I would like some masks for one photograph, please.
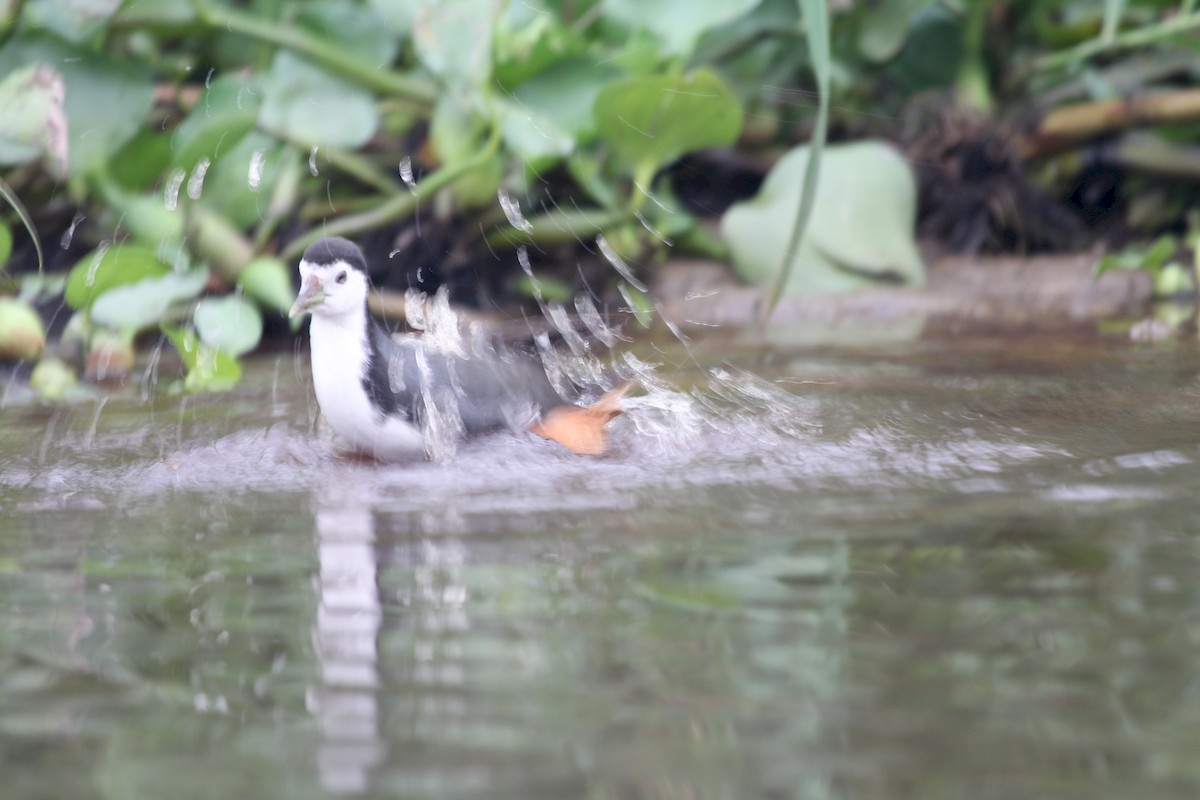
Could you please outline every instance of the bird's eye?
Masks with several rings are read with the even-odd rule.
[[[344,284],[347,279],[347,272],[343,270],[337,274],[335,281],[339,284]]]

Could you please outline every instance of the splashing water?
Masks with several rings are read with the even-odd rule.
[[[253,191],[258,191],[261,187],[266,161],[266,157],[264,152],[260,150],[256,150],[252,154],[248,169],[247,181],[249,188]]]
[[[314,177],[319,177],[319,171],[317,165],[318,146],[314,145],[311,149],[309,156],[308,163],[310,174]]]
[[[199,200],[202,194],[205,177],[211,163],[208,158],[202,158],[196,165],[187,183],[187,194],[190,199],[195,200]]]
[[[402,180],[409,189],[415,193],[417,184],[416,183],[411,158],[406,156],[401,159],[398,166],[399,174]]]
[[[648,287],[634,276],[631,269],[602,234],[596,237],[597,245],[604,257],[628,283],[643,293],[648,291]]]
[[[506,189],[500,187],[498,194],[499,203],[509,223],[515,228],[525,233],[533,233],[533,226],[523,215],[518,201],[510,195]]]
[[[186,178],[186,172],[180,168],[175,168],[169,175],[164,185],[164,204],[167,209],[171,211],[177,211],[180,191]]]

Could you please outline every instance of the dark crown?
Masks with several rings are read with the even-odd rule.
[[[365,260],[361,251],[353,242],[341,237],[327,237],[315,241],[305,250],[302,259],[307,262],[314,265],[326,265],[341,261],[356,269],[365,273],[366,269]]]

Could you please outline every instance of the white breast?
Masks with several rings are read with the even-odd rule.
[[[310,340],[314,389],[322,414],[335,433],[353,450],[384,460],[398,460],[411,458],[424,452],[423,436],[419,428],[408,421],[392,417],[381,418],[368,396],[362,381],[366,369],[367,357],[366,319],[363,315],[326,316],[314,314],[311,321]]]

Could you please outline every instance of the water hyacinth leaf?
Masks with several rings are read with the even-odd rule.
[[[123,0],[31,0],[25,10],[25,23],[31,27],[46,28],[52,31],[64,39],[74,42],[85,42],[104,29],[109,20],[122,4]]]
[[[540,117],[551,121],[556,127],[576,140],[588,139],[595,131],[593,108],[598,94],[610,82],[618,77],[619,72],[609,64],[596,64],[593,59],[580,58],[566,60],[524,82],[512,92],[513,101]]]
[[[606,0],[604,8],[607,15],[633,28],[643,28],[652,32],[661,42],[666,54],[688,57],[693,53],[697,40],[705,32],[741,17],[757,7],[762,0],[722,0],[718,2],[697,2],[693,0],[658,0],[650,4],[642,0]]]
[[[163,332],[176,348],[188,372],[184,382],[184,389],[191,393],[226,391],[237,385],[241,378],[242,371],[240,365],[235,357],[214,349],[199,341],[194,330],[169,327],[164,327]]]
[[[153,103],[153,84],[149,75],[129,62],[116,60],[94,50],[81,48],[47,35],[33,34],[12,38],[0,51],[0,74],[7,74],[30,64],[52,64],[62,76],[65,87],[65,104],[68,139],[67,150],[69,171],[79,172],[94,164],[107,159],[136,134]]]
[[[785,293],[824,293],[849,290],[882,281],[922,284],[926,273],[913,237],[916,214],[916,184],[906,161],[895,149],[885,143],[869,141],[825,148],[821,178],[805,239],[791,263]],[[773,167],[756,198],[732,206],[722,219],[721,231],[732,252],[734,264],[743,278],[756,285],[769,286],[778,271],[780,254],[785,251],[800,203],[800,191],[808,161],[808,147],[795,147]]]
[[[35,64],[16,70],[0,81],[0,108],[4,109],[0,117],[0,164],[18,164],[35,160],[44,154],[49,155],[56,174],[62,175],[66,172],[69,146],[65,108],[65,89],[61,74],[45,64]]]
[[[416,11],[413,29],[413,40],[418,57],[429,70],[456,90],[467,90],[486,85],[491,79],[494,26],[501,4],[498,0],[458,0],[449,3],[436,0],[416,0]]]
[[[286,316],[293,301],[294,293],[289,271],[282,261],[276,258],[265,257],[254,260],[244,268],[238,278],[237,284],[252,298],[267,308],[273,309]]]
[[[258,83],[264,96],[258,122],[268,130],[279,131],[316,144],[357,149],[372,137],[379,123],[374,98],[370,92],[335,76],[286,50],[277,51],[270,67]]]
[[[254,349],[261,339],[263,328],[262,316],[255,304],[244,297],[239,293],[218,297],[204,298],[198,303],[193,316],[196,331],[203,343],[213,348],[235,356],[241,355]]]
[[[190,171],[203,157],[214,161],[224,152],[234,148],[242,138],[253,129],[257,121],[261,97],[248,81],[235,74],[221,76],[213,80],[204,91],[201,99],[174,132],[171,139],[172,165]]]
[[[245,136],[233,146],[221,152],[201,178],[194,169],[190,174],[189,193],[192,199],[203,200],[206,208],[220,210],[221,215],[236,227],[244,230],[254,226],[266,214],[274,186],[289,160],[294,161],[302,157],[295,150],[263,133],[255,131]]]
[[[943,3],[927,3],[914,14],[903,46],[897,55],[886,64],[885,72],[913,92],[952,85],[957,78],[964,56],[965,16]]]
[[[73,309],[82,310],[89,308],[98,296],[115,287],[153,277],[157,277],[170,272],[170,267],[162,262],[154,250],[142,246],[127,244],[120,244],[111,246],[103,246],[83,257],[70,271],[67,278],[65,294],[66,303]]]
[[[400,40],[386,24],[384,18],[375,8],[346,0],[315,0],[298,5],[297,21],[300,26],[319,38],[326,38],[353,51],[357,57],[380,66],[391,65],[398,53]]]
[[[124,188],[138,191],[147,190],[156,184],[170,165],[172,158],[171,135],[154,127],[148,127],[141,130],[120,149],[108,162],[108,173],[113,180]]]
[[[891,2],[882,3],[863,14],[858,34],[858,51],[868,60],[877,63],[886,62],[899,54],[904,45],[915,14],[923,7],[928,4],[928,0],[891,0]]]
[[[148,277],[134,283],[128,283],[109,289],[95,299],[90,310],[91,319],[94,323],[120,330],[143,329],[160,323],[173,306],[193,299],[201,293],[208,279],[207,269],[194,269],[183,273],[172,272],[154,277]]]
[[[574,137],[559,127],[557,123],[525,105],[502,101],[496,103],[502,137],[508,149],[514,154],[524,159],[557,158],[565,157],[573,151],[575,142]]]
[[[510,3],[506,4],[496,26],[494,45],[494,79],[500,86],[510,90],[535,76],[550,74],[558,70],[563,62],[569,58],[582,56],[587,48],[587,41],[576,32],[566,27],[553,15],[532,7],[527,3]],[[596,64],[593,58],[592,66],[607,66]]]
[[[411,35],[415,22],[417,11],[416,4],[411,0],[367,0],[367,4],[375,13],[383,28],[398,37],[406,39]]]
[[[659,75],[635,77],[609,84],[598,93],[594,107],[598,133],[623,163],[638,172],[652,171],[669,163],[685,153],[704,148],[728,145],[737,139],[742,123],[742,110],[737,99],[716,74],[706,69],[698,69],[690,74],[677,76]]]

